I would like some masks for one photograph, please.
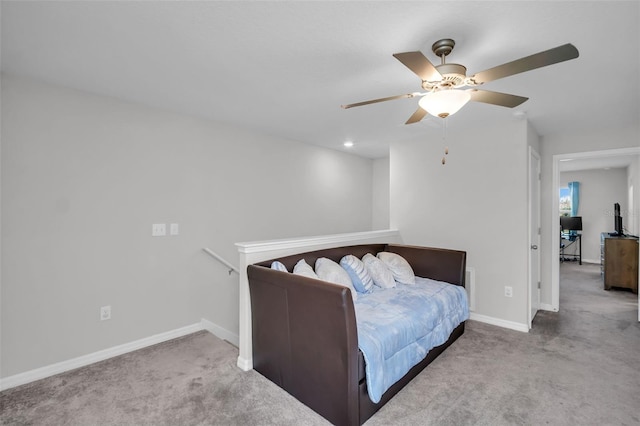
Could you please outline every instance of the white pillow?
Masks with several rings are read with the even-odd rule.
[[[318,279],[318,275],[316,274],[311,266],[307,264],[304,258],[298,261],[294,267],[293,272],[295,274],[312,278]]]
[[[288,272],[288,271],[285,265],[279,261],[273,261],[271,264],[271,269],[278,270],[276,271]]]
[[[353,285],[356,290],[361,293],[370,293],[374,284],[372,279],[369,273],[366,269],[363,262],[355,256],[351,255],[345,255],[340,261],[340,266],[345,269],[351,279]]]
[[[394,288],[396,285],[393,275],[385,263],[371,254],[366,254],[362,259],[364,265],[372,278],[375,285],[382,288]]]
[[[415,275],[413,270],[409,263],[401,256],[395,253],[387,252],[381,252],[376,255],[383,262],[384,262],[391,271],[395,280],[400,283],[413,285],[415,282]]]
[[[321,257],[316,260],[315,267],[315,271],[320,279],[326,281],[346,287],[351,289],[352,296],[353,300],[357,300],[357,294],[348,273],[337,263],[327,258]]]

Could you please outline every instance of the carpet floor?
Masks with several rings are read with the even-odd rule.
[[[368,421],[368,425],[640,425],[640,330],[637,295],[621,290],[604,291],[598,265],[568,263],[561,264],[560,313],[539,311],[530,333],[522,333],[468,320],[466,333]],[[325,425],[325,420],[255,371],[243,372],[236,367],[237,349],[207,332],[193,334],[0,393],[0,425]]]

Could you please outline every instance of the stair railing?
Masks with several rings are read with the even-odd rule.
[[[205,247],[203,250],[204,251],[211,256],[227,267],[229,275],[233,272],[239,274],[239,273],[238,269],[229,262],[216,253],[214,252],[210,249]]]

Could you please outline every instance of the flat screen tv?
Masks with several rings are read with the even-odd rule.
[[[620,211],[620,207],[619,203],[615,203],[614,206],[614,223],[615,235],[621,236],[625,234],[623,234],[623,230],[622,219]]]

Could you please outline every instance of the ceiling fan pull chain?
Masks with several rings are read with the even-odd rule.
[[[442,119],[443,125],[443,132],[442,136],[444,148],[444,152],[445,156],[443,156],[442,159],[442,165],[445,165],[446,161],[445,155],[448,155],[448,148],[446,140],[447,138],[447,119],[446,117]]]
[[[442,138],[444,143],[446,143],[447,133],[447,119],[446,117],[442,119],[443,125],[443,129]]]

